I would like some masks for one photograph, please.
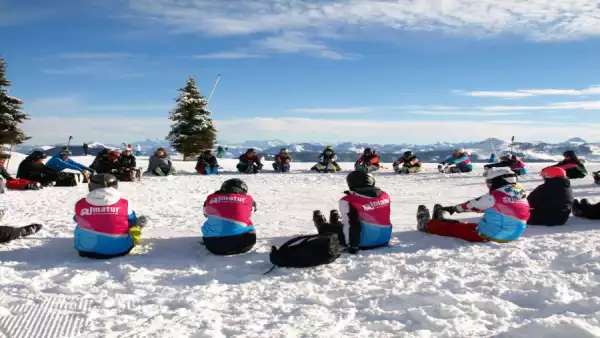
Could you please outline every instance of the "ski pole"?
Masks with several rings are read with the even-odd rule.
[[[11,143],[10,152],[9,152],[12,158],[13,146],[14,148],[14,143]],[[8,167],[10,162],[10,156],[7,160],[6,167],[8,171]]]
[[[222,75],[218,74],[217,78],[211,92],[207,101],[207,106],[208,106],[216,88],[221,76]]]
[[[70,148],[70,143],[73,138],[74,137],[70,136],[69,137],[67,145],[67,148]]]

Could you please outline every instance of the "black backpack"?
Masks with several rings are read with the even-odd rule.
[[[55,186],[58,187],[70,187],[77,186],[78,184],[76,174],[70,173],[59,173],[56,182]]]
[[[341,252],[337,236],[336,234],[320,235],[316,234],[296,237],[288,241],[278,248],[272,246],[270,256],[270,260],[274,267],[266,273],[273,270],[275,266],[284,267],[310,267],[332,263],[340,256]]]

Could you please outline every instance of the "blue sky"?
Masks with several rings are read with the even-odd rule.
[[[223,75],[210,104],[221,140],[236,141],[277,138],[289,141],[366,141],[383,143],[481,140],[490,136],[505,139],[560,141],[576,136],[600,142],[600,67],[600,11],[592,1],[514,0],[395,0],[255,0],[251,1],[165,0],[0,0],[0,52],[8,64],[8,75],[13,84],[10,94],[21,98],[32,118],[24,126],[35,144],[58,143],[72,134],[76,141],[129,142],[147,138],[165,138],[169,128],[168,114],[179,89],[190,75],[195,76],[202,93],[208,95],[218,73]]]

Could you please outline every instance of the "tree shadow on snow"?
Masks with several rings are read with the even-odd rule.
[[[237,284],[255,280],[262,278],[262,274],[272,267],[269,259],[270,245],[280,245],[289,238],[285,237],[259,238],[254,248],[248,253],[230,256],[219,256],[211,254],[200,242],[201,237],[148,238],[140,248],[139,253],[105,260],[98,260],[80,257],[73,248],[73,238],[69,237],[35,238],[31,237],[23,239],[23,247],[6,251],[0,251],[0,262],[3,266],[9,263],[23,263],[16,265],[11,265],[15,270],[24,271],[35,271],[56,268],[66,268],[70,270],[82,270],[103,271],[120,280],[124,277],[122,267],[129,265],[139,268],[151,269],[163,269],[169,272],[186,270],[189,274],[170,273],[168,280],[164,282],[169,285],[198,285],[210,283],[216,280],[222,284]],[[30,245],[32,241],[41,241],[40,245]]]

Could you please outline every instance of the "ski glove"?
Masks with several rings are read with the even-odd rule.
[[[460,213],[458,207],[454,206],[450,206],[448,207],[444,207],[441,209],[447,212],[451,214],[449,215],[453,215],[455,213]]]

